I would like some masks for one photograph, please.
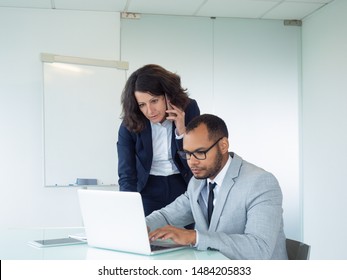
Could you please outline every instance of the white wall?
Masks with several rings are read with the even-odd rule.
[[[1,133],[0,143],[0,226],[76,226],[81,224],[79,209],[76,194],[76,189],[56,189],[43,187],[43,148],[42,113],[43,95],[42,64],[40,60],[40,53],[44,52],[72,56],[115,60],[119,60],[119,13],[64,11],[37,9],[22,9],[0,8],[0,122]]]
[[[212,113],[221,116],[227,123],[230,133],[230,150],[273,173],[279,179],[284,195],[284,208],[285,232],[290,238],[301,239],[300,191],[299,182],[299,137],[298,133],[299,113],[299,105],[301,37],[301,28],[284,26],[282,21],[229,19],[221,19],[178,17],[171,17],[142,15],[140,20],[121,20],[122,30],[121,45],[122,59],[130,62],[130,72],[147,63],[158,63],[172,71],[176,71],[181,76],[183,85],[188,88],[191,97],[197,100],[203,113]]]
[[[336,0],[303,22],[303,148],[303,152],[304,236],[304,240],[312,246],[311,253],[311,259],[347,259],[347,244],[346,240],[347,232],[347,185],[346,181],[347,161],[347,85],[346,81],[347,75],[347,1]]]

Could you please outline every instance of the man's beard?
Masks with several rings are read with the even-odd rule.
[[[199,177],[193,176],[197,179],[205,179],[213,177],[214,178],[220,171],[222,167],[222,162],[223,156],[219,149],[220,148],[218,148],[214,163],[210,169],[209,167],[206,171],[206,175],[200,176]]]

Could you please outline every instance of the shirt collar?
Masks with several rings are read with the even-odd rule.
[[[171,127],[172,123],[172,121],[168,120],[163,121],[162,123],[158,122],[159,123],[154,123],[150,122],[151,126],[154,127],[164,127],[166,128]]]

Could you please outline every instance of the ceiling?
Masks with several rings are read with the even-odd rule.
[[[121,12],[148,14],[175,15],[190,16],[225,17],[250,18],[258,19],[301,20],[313,13],[325,5],[335,0],[0,0],[0,7],[31,8],[67,10],[96,11]]]

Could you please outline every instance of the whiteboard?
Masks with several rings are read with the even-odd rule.
[[[63,63],[43,63],[44,85],[44,186],[62,186],[75,184],[78,178],[97,179],[97,185],[113,185],[117,183],[117,156],[116,145],[118,128],[120,124],[120,115],[121,111],[120,96],[126,80],[126,71],[114,68]]]

